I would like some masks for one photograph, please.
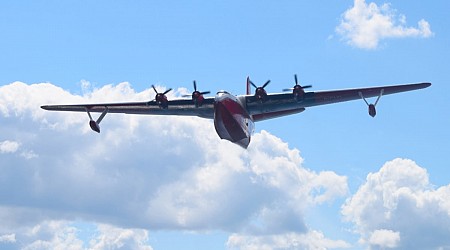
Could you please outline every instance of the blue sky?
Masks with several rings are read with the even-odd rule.
[[[450,199],[450,179],[445,158],[450,152],[450,134],[447,96],[450,34],[447,1],[355,1],[189,1],[115,1],[13,1],[0,3],[0,127],[0,187],[0,217],[9,222],[0,227],[0,247],[35,249],[69,245],[87,249],[118,248],[121,242],[126,248],[159,249],[239,249],[313,248],[406,248],[416,232],[405,230],[426,221],[419,219],[409,226],[399,214],[410,214],[441,220],[423,225],[427,232],[436,232],[433,244],[418,240],[417,245],[432,248],[450,245],[443,228],[450,228],[450,205],[436,201]],[[39,109],[40,104],[60,103],[149,100],[153,98],[152,84],[165,88],[174,88],[173,97],[191,89],[195,79],[200,89],[213,92],[223,89],[238,95],[245,92],[245,77],[250,76],[257,85],[272,80],[266,91],[277,92],[294,84],[293,74],[298,74],[301,83],[314,85],[312,90],[335,89],[419,82],[433,82],[429,89],[384,97],[379,101],[377,118],[370,118],[363,100],[311,108],[298,115],[257,123],[255,135],[248,152],[219,140],[209,120],[108,115],[102,124],[102,134],[98,136],[88,132],[87,116],[83,114],[50,114]],[[360,198],[378,197],[382,204]],[[369,215],[385,219],[369,220]],[[26,214],[34,219],[25,223]],[[286,182],[274,184],[271,179]],[[422,211],[437,211],[425,215]]]

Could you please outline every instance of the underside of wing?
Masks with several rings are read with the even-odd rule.
[[[101,112],[113,113],[135,114],[146,115],[168,115],[191,116],[195,116],[212,119],[214,116],[214,98],[205,98],[201,106],[195,104],[192,100],[184,99],[168,101],[167,103],[167,107],[163,107],[155,101],[145,102],[110,103],[86,104],[62,105],[49,105],[41,106],[42,109],[53,111],[91,112]]]
[[[409,84],[388,86],[374,87],[341,90],[323,91],[307,93],[303,102],[304,107],[315,106],[348,101],[360,99],[380,96],[415,90],[422,89],[431,86],[431,83],[415,83],[413,84]]]
[[[265,101],[258,100],[255,96],[251,95],[244,96],[246,106],[250,115],[257,121],[303,112],[305,108],[322,105],[348,101],[373,97],[392,94],[425,88],[432,85],[429,83],[413,83],[415,84],[410,84],[387,86],[350,89],[325,91],[309,92],[304,93],[301,97],[297,97],[292,93],[270,94],[267,97]]]
[[[305,110],[304,106],[293,97],[295,96],[291,93],[285,93],[281,94],[269,94],[266,101],[262,102],[256,98],[252,95],[248,95],[243,97],[247,110],[252,117],[255,122],[294,114],[302,112]]]

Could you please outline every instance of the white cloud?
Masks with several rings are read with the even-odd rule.
[[[354,0],[354,6],[346,11],[342,16],[340,25],[336,28],[336,32],[341,35],[344,41],[353,46],[366,49],[373,49],[378,47],[380,40],[388,38],[419,37],[427,38],[433,35],[429,23],[423,19],[418,22],[418,28],[410,27],[406,27],[406,17],[403,15],[398,15],[396,10],[392,8],[390,4],[386,3],[380,6],[373,2],[367,3],[363,0]]]
[[[29,150],[23,149],[19,150],[21,147],[21,143],[14,141],[7,140],[5,141],[0,141],[0,154],[12,154],[18,152],[20,156],[26,159],[32,159],[38,157],[38,155],[31,150]]]
[[[125,249],[148,250],[152,250],[152,247],[148,245],[149,236],[147,230],[139,229],[125,229],[112,226],[110,225],[102,224],[98,226],[98,235],[94,239],[90,241],[90,250],[113,249]]]
[[[87,114],[42,111],[39,106],[45,104],[150,100],[153,94],[151,89],[137,93],[126,83],[105,86],[77,96],[48,83],[31,85],[18,82],[0,87],[0,107],[2,123],[0,138],[14,138],[18,146],[14,151],[24,157],[13,157],[9,154],[0,154],[1,177],[0,182],[0,195],[2,202],[0,209],[0,243],[29,249],[48,248],[100,249],[107,248],[152,249],[148,243],[149,231],[164,229],[199,231],[220,230],[232,233],[227,243],[230,248],[253,249],[316,249],[349,247],[348,243],[338,239],[334,240],[305,224],[305,214],[317,206],[348,194],[347,178],[330,171],[315,172],[304,168],[299,150],[292,149],[278,138],[265,131],[255,134],[248,150],[219,139],[211,121],[198,118],[120,115],[109,114],[104,120],[101,135],[89,131]],[[376,173],[369,174],[366,181],[342,207],[344,218],[355,225],[354,231],[360,235],[362,243],[372,248],[436,248],[450,246],[450,185],[436,188],[429,183],[427,171],[409,160],[398,159],[387,163]],[[72,221],[87,220],[95,229],[96,234],[91,234],[87,241],[78,234],[80,228]]]
[[[24,158],[29,160],[30,159],[37,158],[38,156],[37,154],[32,151],[24,151],[19,155],[23,157],[24,157]]]
[[[5,235],[0,235],[0,243],[14,243],[16,242],[16,238],[15,234],[3,234]]]
[[[399,232],[395,232],[391,230],[386,230],[383,229],[379,230],[375,230],[370,237],[369,242],[370,245],[377,246],[384,249],[387,248],[393,248],[397,247],[400,240],[400,234]]]
[[[433,187],[429,182],[427,171],[410,160],[396,159],[385,164],[378,172],[369,174],[366,181],[351,198],[346,201],[342,208],[342,213],[347,221],[354,223],[356,232],[361,236],[361,243],[369,245],[374,248],[387,247],[406,249],[430,249],[447,248],[450,244],[450,200],[450,185],[437,188]]]
[[[112,225],[119,230],[105,228],[105,235],[112,235],[125,241],[139,242],[147,237],[145,231],[133,231],[131,238],[129,228],[191,230],[223,230],[246,236],[277,235],[290,238],[290,234],[307,235],[313,232],[304,222],[304,212],[318,205],[348,194],[347,178],[328,171],[317,173],[302,167],[302,159],[298,150],[289,148],[287,144],[265,131],[254,136],[248,151],[220,138],[215,133],[212,121],[198,118],[120,115],[110,114],[102,121],[102,134],[92,133],[89,128],[87,115],[82,113],[50,112],[39,109],[40,105],[56,103],[77,103],[151,100],[154,96],[152,89],[137,93],[126,83],[106,86],[90,91],[86,87],[82,96],[69,93],[49,83],[29,85],[17,82],[0,87],[0,109],[3,122],[0,138],[13,134],[25,149],[22,157],[11,158],[0,154],[0,166],[4,166],[0,183],[0,195],[2,202],[0,209],[0,234],[16,233],[25,228],[35,228],[39,235],[27,238],[30,249],[36,247],[80,245],[74,226],[63,222],[79,219]],[[325,236],[313,238],[317,244],[328,244],[329,240]],[[92,247],[108,245],[99,239],[93,239]],[[54,226],[60,234],[52,234],[40,228],[50,228]],[[172,91],[170,96],[176,95],[181,91]]]
[[[313,230],[303,234],[295,233],[291,233],[276,235],[254,236],[242,235],[234,234],[229,237],[227,244],[228,247],[232,249],[251,250],[257,250],[288,249],[337,249],[348,248],[351,246],[343,240],[334,240],[328,239],[320,232]]]
[[[14,141],[11,141],[8,140],[0,142],[0,153],[15,153],[19,148],[20,144],[18,142]]]
[[[29,232],[25,235],[22,236],[27,237],[29,242],[20,242],[23,246],[20,247],[25,250],[44,249],[70,249],[77,250],[83,248],[83,244],[82,240],[78,239],[76,233],[76,228],[68,226],[66,222],[60,221],[45,221],[40,224],[26,230]]]
[[[125,229],[105,224],[88,224],[91,232],[84,232],[72,223],[60,220],[54,220],[50,221],[43,221],[39,224],[20,228],[17,234],[12,234],[0,236],[0,247],[9,246],[7,247],[27,250],[42,249],[81,250],[122,249],[145,250],[150,250],[153,248],[148,245],[149,236],[147,230],[139,229]],[[87,235],[91,240],[85,241],[80,235]],[[20,238],[20,242],[16,241],[16,237]]]

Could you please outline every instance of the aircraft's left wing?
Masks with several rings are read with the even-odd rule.
[[[161,108],[159,104],[155,101],[145,102],[136,102],[114,103],[81,104],[69,105],[49,105],[41,106],[42,109],[53,111],[62,111],[85,112],[98,112],[103,113],[106,109],[106,113],[119,113],[130,114],[153,115],[169,115],[192,116],[196,116],[213,119],[214,115],[214,97],[205,97],[201,106],[196,106],[191,99],[171,100],[167,102],[167,108]]]
[[[255,96],[251,95],[245,96],[245,101],[248,112],[257,121],[283,116],[301,112],[309,107],[335,103],[373,97],[386,95],[425,88],[431,86],[431,83],[413,83],[415,84],[410,84],[387,86],[350,89],[325,91],[311,92],[306,92],[303,96],[296,99],[292,93],[268,94],[267,100],[263,102],[259,101]]]

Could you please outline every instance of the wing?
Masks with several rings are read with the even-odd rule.
[[[63,105],[49,105],[41,106],[42,109],[53,111],[94,112],[104,112],[106,109],[108,113],[140,114],[143,115],[168,115],[191,116],[196,116],[213,119],[214,115],[214,97],[205,97],[201,106],[197,107],[191,99],[172,100],[167,102],[167,108],[161,108],[156,101],[144,102],[109,103],[87,104]]]
[[[292,93],[273,94],[269,94],[267,100],[263,104],[253,96],[245,95],[245,101],[249,114],[257,121],[278,117],[301,112],[309,107],[335,103],[348,101],[378,96],[392,94],[425,88],[431,86],[431,83],[415,83],[413,84],[409,84],[389,86],[374,87],[351,89],[325,91],[311,92],[305,93],[303,97],[296,99]]]

